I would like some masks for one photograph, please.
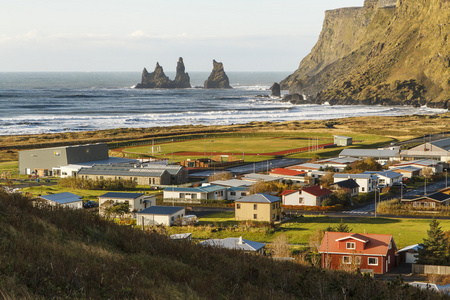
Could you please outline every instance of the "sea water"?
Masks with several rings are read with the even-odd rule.
[[[440,109],[431,109],[426,107],[416,108],[405,106],[391,106],[299,105],[281,102],[279,98],[267,97],[270,93],[269,87],[275,82],[279,82],[290,74],[281,72],[227,72],[233,90],[208,90],[200,88],[209,75],[206,71],[190,73],[192,89],[134,89],[133,86],[140,81],[141,74],[137,72],[112,72],[104,73],[90,72],[64,73],[0,73],[0,135],[12,135],[107,129],[123,127],[147,127],[181,125],[226,125],[247,123],[253,121],[269,121],[318,120],[360,116],[394,116],[412,114],[435,114],[447,111]],[[166,73],[170,78],[174,78],[174,73]]]

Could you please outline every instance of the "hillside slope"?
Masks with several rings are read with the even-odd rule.
[[[322,31],[318,41],[309,55],[302,60],[298,69],[280,84],[291,93],[305,94],[308,100],[315,103],[345,104],[426,105],[433,107],[447,108],[450,104],[450,0],[398,0],[395,7],[380,8],[377,0],[366,0],[362,8],[344,8],[326,12]]]
[[[73,211],[61,209],[35,208],[28,199],[19,195],[9,195],[0,190],[0,299],[74,298],[139,299],[342,299],[344,295],[364,299],[439,299],[438,295],[428,291],[422,291],[397,282],[389,285],[358,274],[326,271],[291,263],[276,262],[268,258],[244,254],[234,251],[202,247],[170,240],[164,236],[114,224],[85,211]]]

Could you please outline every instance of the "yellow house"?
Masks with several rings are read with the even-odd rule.
[[[266,194],[256,194],[247,196],[235,201],[235,220],[240,221],[246,220],[255,221],[262,221],[266,222],[279,221],[281,220],[281,199],[278,197]]]

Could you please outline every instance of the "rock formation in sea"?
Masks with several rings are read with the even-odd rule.
[[[326,12],[322,30],[319,39],[309,55],[302,60],[297,70],[281,82],[282,89],[288,89],[290,94],[297,93],[307,95],[308,101],[314,103],[349,104],[398,105],[426,105],[430,107],[450,108],[450,33],[449,29],[450,11],[450,1],[434,0],[366,0],[363,7],[331,10]]]
[[[275,82],[270,88],[270,89],[272,93],[271,95],[275,97],[280,97],[281,95],[281,89],[279,84]]]
[[[213,59],[213,69],[210,75],[204,84],[204,88],[209,89],[230,89],[232,88],[229,83],[229,79],[224,70],[223,65],[221,62],[217,62]]]
[[[170,80],[164,73],[163,68],[157,62],[154,72],[150,73],[144,68],[142,75],[141,83],[138,83],[134,88],[145,88],[149,89],[156,88],[166,88],[170,89],[181,88],[191,88],[189,74],[185,72],[185,68],[184,63],[182,58],[180,56],[177,66],[176,73],[176,77],[174,81]]]

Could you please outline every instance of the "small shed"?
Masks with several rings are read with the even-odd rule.
[[[417,259],[419,244],[413,244],[415,245],[410,245],[403,248],[397,251],[397,255],[398,253],[400,257],[400,262],[405,263],[416,263]]]
[[[74,209],[81,209],[83,208],[83,204],[82,197],[71,193],[69,192],[64,192],[62,193],[52,194],[41,196],[38,197],[43,200],[44,200],[51,205],[55,206],[59,205],[60,206],[68,207]]]
[[[185,216],[185,207],[157,206],[151,206],[141,211],[136,213],[137,225],[140,226],[144,225],[149,226],[158,225],[173,226],[176,220],[181,219]]]
[[[334,138],[334,144],[337,146],[347,146],[352,145],[352,137],[343,136],[335,135]]]

